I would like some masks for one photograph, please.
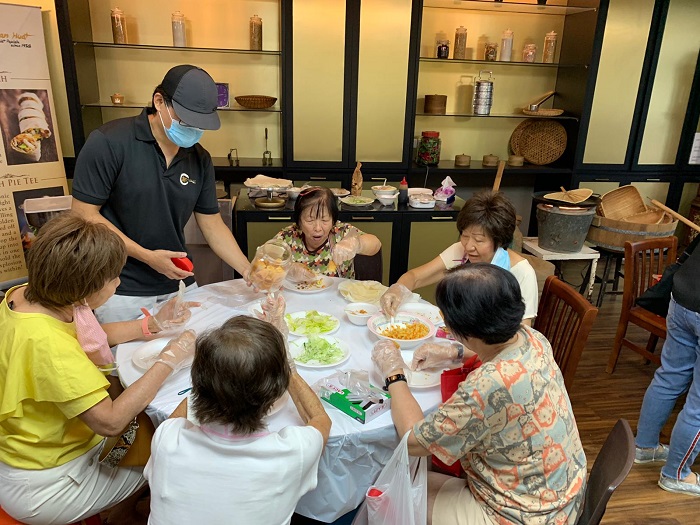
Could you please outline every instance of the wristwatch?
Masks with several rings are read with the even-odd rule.
[[[388,387],[392,384],[396,382],[402,381],[407,383],[407,379],[405,375],[401,373],[397,374],[395,374],[390,376],[385,379],[385,385],[383,388],[384,391],[388,391]]]
[[[457,349],[457,356],[456,360],[461,361],[463,361],[462,360],[464,356],[464,347],[461,343],[455,342],[453,342],[452,345],[453,346]]]

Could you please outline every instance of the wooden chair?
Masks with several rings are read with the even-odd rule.
[[[567,390],[571,388],[580,357],[598,312],[597,308],[593,306],[578,292],[555,276],[551,276],[546,279],[538,308],[538,313],[534,323],[534,328],[545,336],[551,344],[555,359],[562,372]]]
[[[382,248],[375,254],[370,256],[364,255],[356,255],[354,259],[355,277],[356,280],[372,280],[382,282],[383,276],[383,271]]]
[[[608,502],[613,493],[627,476],[633,464],[635,451],[634,438],[628,422],[624,419],[619,419],[609,434],[598,455],[592,467],[585,491],[583,508],[575,525],[598,525],[602,519]]]
[[[666,338],[666,319],[643,308],[635,305],[636,298],[654,283],[653,276],[662,274],[665,268],[676,260],[677,240],[675,236],[668,237],[630,243],[625,242],[625,261],[623,301],[616,336],[606,369],[607,373],[613,373],[622,347],[630,348],[650,361],[660,364],[660,356],[654,352],[659,338]],[[632,323],[651,333],[645,349],[625,338],[629,322]]]

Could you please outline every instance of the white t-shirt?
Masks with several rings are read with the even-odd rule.
[[[323,439],[320,432],[312,427],[287,427],[277,432],[264,432],[249,436],[231,435],[224,426],[212,425],[196,426],[184,418],[168,419],[158,427],[152,441],[152,453],[143,473],[151,488],[151,499],[149,525],[171,525],[176,523],[207,524],[236,523],[250,525],[281,525],[289,523],[299,498],[317,486],[318,463],[323,449]]]
[[[539,299],[538,290],[537,279],[535,271],[526,259],[523,259],[510,268],[511,273],[515,276],[520,286],[521,292],[525,306],[525,311],[523,319],[536,318]],[[446,268],[450,269],[460,265],[465,255],[463,245],[459,242],[457,242],[447,248],[439,255]]]

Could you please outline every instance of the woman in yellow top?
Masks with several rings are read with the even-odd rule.
[[[74,307],[87,304],[94,310],[112,296],[119,282],[119,275],[126,258],[125,246],[119,237],[105,226],[88,222],[72,215],[63,215],[44,225],[28,253],[29,284],[11,289],[0,305],[0,488],[0,507],[14,518],[28,524],[64,524],[78,521],[112,507],[136,492],[145,482],[141,468],[111,468],[98,462],[105,436],[118,436],[154,397],[160,386],[193,352],[194,334],[190,331],[168,343],[155,364],[143,377],[112,400],[108,394],[109,382],[88,357],[77,341],[82,326],[74,324]],[[142,336],[141,320],[112,324],[108,333],[113,344]]]

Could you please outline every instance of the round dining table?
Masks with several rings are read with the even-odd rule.
[[[363,500],[366,492],[390,457],[399,441],[389,410],[364,425],[324,401],[323,405],[332,421],[330,436],[320,461],[317,487],[300,500],[295,512],[310,518],[329,523],[356,508]],[[310,293],[281,289],[287,304],[287,313],[314,310],[333,315],[340,320],[339,329],[334,334],[350,351],[350,358],[336,367],[319,369],[297,366],[299,374],[311,385],[339,370],[368,370],[375,386],[381,380],[371,360],[371,351],[377,339],[366,326],[352,324],[343,311],[348,303],[339,292],[338,285],[344,279],[332,278],[327,288]],[[184,328],[193,329],[197,334],[219,327],[229,318],[239,315],[251,315],[251,309],[266,296],[253,291],[242,279],[203,286],[189,290],[185,294],[186,301],[198,301],[202,306],[192,308],[192,316]],[[165,420],[188,394],[191,386],[190,368],[184,368],[171,376],[165,381],[146,411],[156,426]],[[145,345],[163,347],[166,340],[178,334],[170,332],[155,340],[139,340],[119,345],[116,352],[118,371],[122,383],[126,388],[143,375],[144,370],[134,363],[134,355],[144,354]],[[268,429],[275,432],[289,425],[305,425],[290,398],[282,408],[267,418]],[[440,386],[436,385],[411,389],[425,414],[433,409],[441,402]],[[410,359],[410,352],[404,352],[406,359]],[[290,334],[290,341],[296,337]]]

